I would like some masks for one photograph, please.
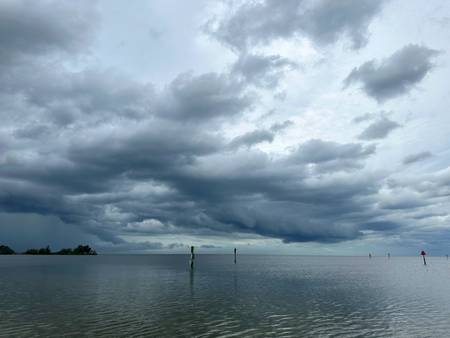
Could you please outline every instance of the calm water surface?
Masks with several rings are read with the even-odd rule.
[[[423,266],[419,257],[399,258],[333,257],[277,256],[240,256],[235,266],[231,255],[198,255],[194,272],[189,272],[187,255],[104,256],[91,257],[61,256],[0,256],[0,337],[9,337],[248,337],[450,337],[450,262],[443,258],[428,258],[428,266]]]

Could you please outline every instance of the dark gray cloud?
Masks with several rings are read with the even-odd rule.
[[[330,0],[309,1],[305,0],[289,0],[283,1],[269,0],[255,2],[246,2],[238,7],[228,11],[226,15],[217,22],[210,22],[207,29],[217,38],[235,49],[245,50],[254,45],[269,43],[273,39],[288,38],[298,35],[305,35],[319,45],[326,45],[336,42],[342,35],[349,38],[354,48],[360,48],[367,43],[368,27],[373,18],[379,13],[385,1],[355,0],[334,1]]]
[[[289,128],[289,127],[294,125],[294,122],[290,120],[287,120],[283,122],[274,123],[270,128],[271,131],[275,132],[275,133],[283,130]]]
[[[357,49],[362,47],[367,43],[368,35],[368,27],[373,18],[379,13],[386,1],[383,0],[374,2],[367,0],[360,1],[356,0],[346,0],[337,2],[332,0],[324,0],[320,1],[310,1],[308,5],[312,7],[307,8],[302,18],[305,22],[301,25],[308,36],[322,44],[327,44],[335,42],[341,35],[346,35],[351,40],[353,47]]]
[[[220,246],[210,245],[201,245],[200,248],[208,249],[212,249],[221,248]]]
[[[150,251],[163,250],[169,250],[173,249],[187,247],[181,243],[176,243],[164,244],[160,242],[141,241],[137,242],[125,242],[118,244],[105,243],[96,246],[96,251],[102,253],[123,254],[123,253],[127,254],[132,253],[137,254],[142,253],[146,253]]]
[[[395,230],[401,227],[402,225],[395,222],[389,221],[374,221],[368,223],[362,224],[362,229],[372,230],[377,231],[384,231]]]
[[[233,122],[254,121],[259,98],[251,93],[255,85],[270,88],[275,85],[285,69],[295,67],[290,61],[277,56],[241,53],[236,64],[227,72],[181,73],[161,87],[136,81],[116,70],[84,67],[66,61],[71,52],[76,58],[86,56],[96,29],[96,11],[89,1],[78,5],[43,1],[33,7],[19,1],[1,3],[0,37],[4,47],[0,53],[0,118],[0,237],[17,247],[51,245],[55,247],[72,246],[82,242],[92,243],[100,252],[140,252],[181,248],[183,235],[225,239],[274,237],[286,242],[315,242],[328,243],[363,238],[368,231],[390,234],[401,230],[404,224],[418,225],[433,220],[442,210],[433,209],[435,200],[439,203],[449,196],[449,174],[445,171],[419,177],[389,180],[387,174],[367,170],[366,161],[377,152],[374,145],[313,139],[275,153],[267,153],[254,146],[262,142],[270,142],[293,124],[291,120],[275,123],[282,116],[267,115],[264,129],[256,129],[228,141],[226,135],[235,132]],[[330,44],[346,34],[358,48],[364,44],[369,23],[382,6],[381,2],[357,1],[332,2],[328,1],[249,2],[219,24],[216,34],[229,44],[242,48],[280,38],[303,34],[320,44]],[[399,125],[383,117],[366,129],[364,139],[382,138]],[[159,236],[174,236],[174,241],[160,240]],[[257,14],[258,20],[243,20]],[[417,203],[426,198],[428,203]]]
[[[127,245],[117,235],[131,232],[143,235],[156,232],[155,224],[159,226],[159,233],[169,233],[207,235],[211,233],[227,235],[234,232],[255,233],[260,235],[277,237],[289,242],[296,241],[312,241],[331,242],[355,238],[361,236],[357,225],[345,216],[366,208],[357,202],[358,197],[374,193],[376,189],[375,182],[360,180],[354,175],[346,177],[333,177],[334,172],[359,166],[350,161],[360,162],[374,151],[373,147],[364,148],[360,145],[342,145],[315,140],[298,149],[295,155],[302,160],[287,166],[294,155],[289,155],[289,161],[273,161],[262,153],[252,151],[245,153],[221,153],[220,148],[198,148],[187,139],[175,138],[175,145],[160,149],[161,145],[168,142],[173,133],[163,130],[155,134],[165,138],[151,140],[151,130],[144,128],[142,133],[109,134],[107,139],[87,137],[86,141],[77,143],[66,150],[65,161],[59,161],[53,166],[44,165],[38,158],[27,165],[22,161],[11,163],[0,174],[10,180],[27,182],[19,195],[17,184],[2,185],[4,194],[1,203],[3,210],[11,212],[31,212],[56,216],[70,224],[76,224],[105,242],[111,242],[121,250]],[[328,166],[329,179],[315,180],[305,168],[310,162]],[[313,151],[313,142],[327,154],[317,157]],[[130,222],[142,222],[153,218],[153,224],[146,223],[134,228],[129,226]],[[329,221],[338,215],[343,219],[330,227]],[[208,146],[215,142],[203,140]]]
[[[83,243],[90,242],[97,239],[94,236],[87,234],[83,231],[78,226],[65,224],[61,219],[56,216],[49,216],[33,213],[28,210],[26,213],[10,213],[0,212],[0,238],[3,243],[8,243],[15,251],[22,252],[29,248],[37,247],[39,248],[48,245],[53,249],[57,250],[63,247],[73,247]]]
[[[425,152],[420,152],[415,154],[411,154],[407,156],[403,159],[403,164],[406,165],[411,164],[425,160],[431,157],[433,157],[432,156],[431,152],[427,151],[423,151]]]
[[[361,167],[361,162],[369,156],[375,153],[376,149],[374,145],[367,146],[365,147],[360,144],[353,143],[347,144],[341,144],[334,142],[313,139],[299,146],[289,157],[289,161],[294,163],[313,164],[322,170],[330,170],[334,171],[343,170],[349,170]]]
[[[241,113],[251,105],[252,101],[251,97],[243,93],[243,85],[226,74],[220,74],[212,73],[195,76],[188,73],[179,75],[169,86],[162,97],[158,114],[164,117],[169,118],[189,120],[199,122],[206,120],[223,117],[230,118],[237,114]]]
[[[250,147],[256,144],[264,142],[269,142],[269,143],[273,141],[275,136],[273,132],[266,130],[255,130],[236,137],[232,139],[228,146],[231,149],[236,149],[243,146]]]
[[[369,121],[367,120],[372,120],[375,116],[374,114],[370,113],[365,113],[367,114],[360,115],[356,117],[352,120],[353,123],[358,124],[362,122]]]
[[[354,83],[361,83],[365,93],[380,102],[399,96],[408,92],[426,76],[434,66],[432,59],[440,52],[423,46],[409,44],[400,49],[389,57],[380,61],[371,60],[366,62],[360,66],[353,69],[344,82],[346,87]]]
[[[46,118],[59,125],[67,125],[74,122],[78,118],[97,120],[110,118],[112,113],[131,118],[137,118],[147,113],[154,94],[152,86],[142,86],[118,73],[113,71],[98,71],[89,69],[78,72],[68,72],[59,64],[48,67],[44,65],[32,63],[13,68],[10,74],[3,74],[4,78],[9,84],[5,91],[14,95],[20,93],[28,103],[45,110],[41,114],[47,114]]]
[[[15,136],[21,138],[38,139],[42,137],[50,132],[49,127],[45,125],[35,125],[31,124],[31,125],[18,129],[15,130],[14,133]]]
[[[277,86],[280,79],[285,71],[298,67],[295,63],[285,58],[276,55],[264,56],[265,55],[250,54],[242,53],[232,68],[232,73],[243,77],[246,82],[259,86],[267,88],[272,88]]]
[[[384,209],[395,210],[404,210],[413,209],[427,205],[428,203],[423,197],[413,191],[402,192],[397,190],[393,195],[386,198],[381,198],[380,201],[379,206]]]
[[[67,3],[46,0],[31,4],[30,2],[25,0],[11,1],[7,0],[0,3],[0,43],[2,47],[0,51],[0,62],[15,61],[25,56],[33,57],[54,52],[79,53],[93,38],[93,31],[96,26],[97,16],[95,6],[92,2],[83,0],[76,3],[71,2]]]
[[[359,139],[365,140],[369,140],[382,139],[386,137],[395,129],[399,128],[401,126],[396,122],[391,120],[385,117],[383,117],[378,120],[372,123],[359,135]]]

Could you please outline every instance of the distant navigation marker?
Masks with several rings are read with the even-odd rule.
[[[423,261],[424,265],[427,265],[425,257],[426,256],[426,252],[422,250],[420,254],[423,258]]]
[[[191,246],[191,250],[190,263],[190,268],[193,269],[194,267],[194,261],[195,257],[194,250],[194,246]]]
[[[369,259],[373,258],[372,257],[371,253],[369,253]]]
[[[234,248],[234,263],[235,265],[237,261],[236,257],[237,259],[237,250],[238,249]]]

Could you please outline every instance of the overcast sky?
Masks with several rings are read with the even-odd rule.
[[[450,62],[450,1],[350,0],[179,1],[175,0],[129,1],[109,0],[63,1],[1,0],[0,13],[0,242],[16,249],[49,245],[55,249],[87,243],[102,253],[185,252],[188,245],[197,245],[200,252],[229,252],[235,246],[240,252],[257,253],[358,255],[375,254],[416,254],[423,249],[434,255],[450,253]]]

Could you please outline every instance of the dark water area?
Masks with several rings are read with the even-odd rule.
[[[450,261],[439,257],[429,257],[427,267],[423,265],[420,257],[375,257],[370,260],[365,257],[246,256],[238,256],[238,263],[233,265],[233,255],[198,255],[194,271],[188,270],[188,255],[101,255],[88,257],[78,256],[0,256],[0,337],[7,337],[432,337],[450,337]]]

